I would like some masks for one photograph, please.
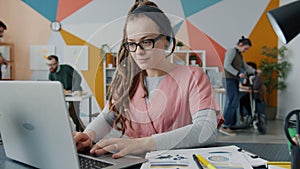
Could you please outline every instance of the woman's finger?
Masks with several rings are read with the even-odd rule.
[[[100,149],[96,149],[95,152],[97,154],[113,153],[112,154],[119,152],[119,148],[118,144],[113,144],[106,146]]]
[[[112,157],[116,159],[119,158],[120,158],[128,154],[127,149],[125,148],[120,150],[118,150],[120,151],[112,155]]]

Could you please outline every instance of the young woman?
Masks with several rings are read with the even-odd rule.
[[[156,150],[204,146],[213,143],[216,137],[216,132],[218,121],[219,109],[216,103],[213,90],[206,75],[200,67],[177,65],[170,62],[168,58],[174,50],[176,44],[173,31],[169,20],[165,14],[152,2],[139,2],[134,5],[129,12],[124,28],[123,44],[120,47],[117,59],[117,70],[111,85],[108,103],[100,115],[88,125],[84,132],[75,132],[74,137],[78,151],[92,147],[89,153],[102,154],[109,152],[113,152],[113,158],[118,158],[128,154],[142,154],[148,151]],[[102,139],[111,131],[112,127],[122,132],[127,138],[118,138]],[[171,43],[172,45],[171,53],[164,52]]]

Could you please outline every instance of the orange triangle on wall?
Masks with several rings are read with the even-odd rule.
[[[271,0],[263,12],[259,20],[254,28],[251,33],[249,37],[250,38],[252,42],[252,46],[249,51],[245,52],[244,57],[245,61],[251,61],[256,63],[259,68],[260,63],[263,58],[265,58],[261,53],[261,49],[263,46],[267,46],[271,47],[278,46],[278,39],[274,31],[273,30],[269,21],[266,14],[269,10],[279,7],[279,0]],[[273,92],[271,101],[271,105],[276,106],[277,104],[277,90]]]
[[[77,37],[74,35],[68,32],[63,29],[61,29],[60,32],[64,40],[67,45],[85,45],[86,43],[86,41]]]
[[[85,45],[89,47],[89,51],[88,49],[89,55],[89,67],[87,71],[81,71],[81,72],[83,76],[93,93],[98,103],[101,108],[104,108],[104,99],[103,95],[104,91],[103,66],[103,59],[100,48],[97,47],[89,43],[66,31],[62,29],[60,32],[67,46],[76,45]]]
[[[248,38],[252,41],[252,45],[251,49],[243,54],[245,60],[247,61],[251,61],[256,62],[259,66],[259,63],[262,58],[261,51],[261,47],[265,46],[269,46],[272,47],[277,46],[278,42],[278,38],[273,30],[269,21],[266,14],[269,10],[273,9],[279,6],[279,0],[273,0],[269,2],[258,21]]]

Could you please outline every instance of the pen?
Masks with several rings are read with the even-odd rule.
[[[215,169],[217,168],[210,163],[204,158],[202,157],[198,154],[196,156],[199,161],[203,164],[209,169]]]
[[[199,169],[203,169],[202,165],[201,165],[199,160],[198,159],[195,154],[193,154],[193,158]]]

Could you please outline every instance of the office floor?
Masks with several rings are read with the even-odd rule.
[[[252,127],[253,128],[246,129],[236,130],[237,134],[236,136],[226,136],[219,132],[218,133],[218,142],[229,142],[248,143],[263,143],[286,144],[287,140],[284,133],[284,121],[282,120],[271,120],[267,121],[267,133],[264,135],[260,134],[257,130]]]

